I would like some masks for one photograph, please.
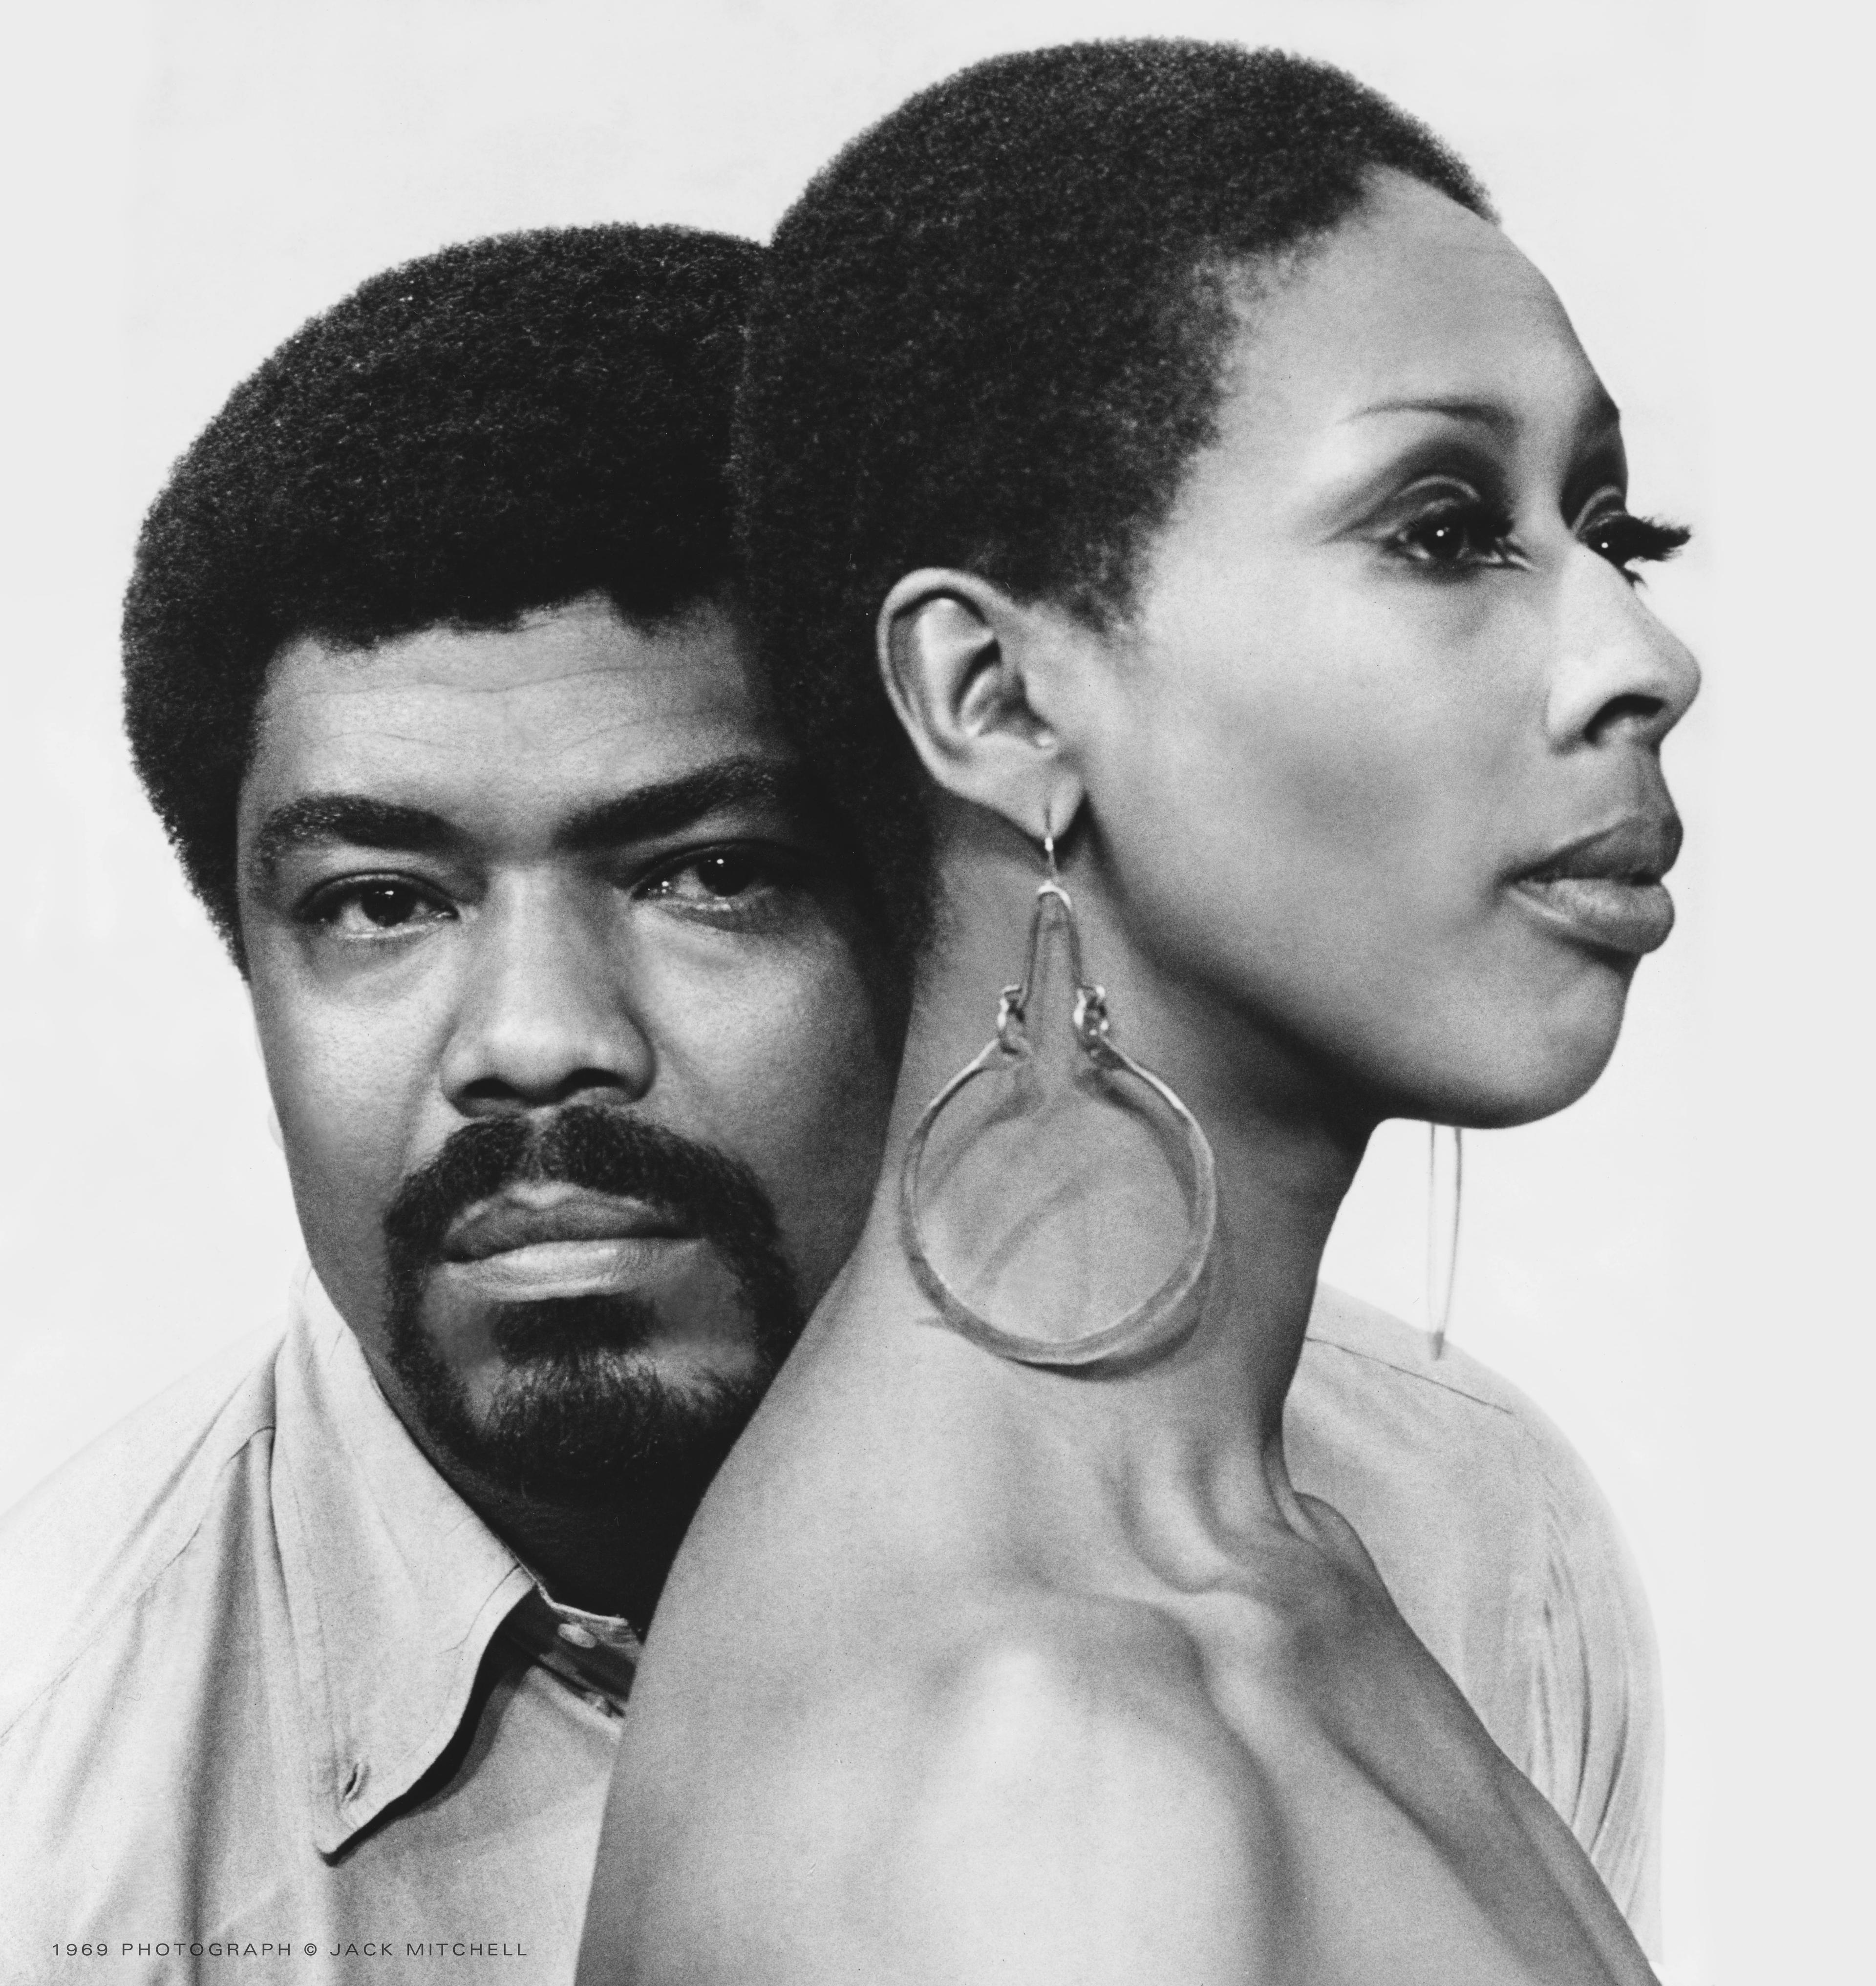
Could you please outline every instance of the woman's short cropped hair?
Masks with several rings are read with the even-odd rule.
[[[237,808],[267,668],[283,644],[308,634],[359,647],[434,625],[509,628],[525,613],[598,591],[642,627],[669,622],[731,584],[733,557],[726,459],[746,311],[763,253],[753,242],[685,229],[608,225],[515,234],[455,246],[378,275],[293,335],[240,387],[181,459],[143,524],[123,615],[126,719],[136,767],[188,875],[239,960],[235,850]]]
[[[930,925],[931,848],[920,769],[877,682],[873,628],[881,599],[904,572],[928,564],[970,569],[1023,600],[1049,599],[1102,626],[1126,614],[1143,548],[1167,517],[1189,463],[1214,435],[1236,275],[1322,236],[1359,207],[1375,170],[1402,171],[1489,218],[1485,194],[1463,166],[1420,123],[1341,71],[1288,54],[1187,40],[1083,43],[990,59],[918,95],[855,140],[817,177],[779,227],[753,322],[736,439],[740,523],[750,601],[788,724],[847,808],[901,945],[914,948]]]

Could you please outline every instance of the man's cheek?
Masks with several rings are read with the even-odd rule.
[[[320,1277],[355,1328],[362,1328],[382,1310],[386,1268],[382,1219],[406,1169],[406,1137],[396,1090],[388,1084],[373,1097],[367,1085],[335,1080],[312,1096],[301,1092],[279,1109],[288,1169],[301,1227]]]
[[[296,1191],[311,1201],[321,1224],[352,1230],[369,1227],[374,1230],[395,1187],[399,1170],[395,1141],[372,1135],[372,1129],[349,1112],[320,1112],[294,1126],[282,1120]]]

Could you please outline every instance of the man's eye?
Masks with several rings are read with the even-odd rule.
[[[639,894],[646,898],[707,914],[752,911],[786,878],[780,874],[781,864],[770,851],[752,847],[729,847],[696,856],[665,870],[642,887]]]
[[[341,938],[367,942],[402,936],[435,923],[447,921],[453,914],[431,894],[412,884],[391,878],[345,884],[322,893],[309,906],[308,921],[325,927]]]
[[[1388,540],[1389,548],[1411,563],[1445,574],[1455,574],[1484,567],[1513,564],[1512,520],[1502,509],[1482,501],[1445,503],[1424,512]]]
[[[753,853],[744,850],[711,853],[692,864],[691,871],[707,894],[722,900],[739,896],[763,880],[759,863]]]

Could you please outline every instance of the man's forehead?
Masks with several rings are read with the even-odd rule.
[[[243,824],[304,794],[369,793],[438,812],[541,820],[579,810],[726,760],[780,762],[791,758],[770,715],[740,628],[719,608],[649,631],[625,623],[607,601],[590,600],[532,615],[511,630],[429,628],[362,650],[307,637],[287,645],[274,661],[259,712],[255,750],[242,794]]]

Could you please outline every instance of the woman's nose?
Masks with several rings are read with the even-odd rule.
[[[649,1035],[633,1011],[625,966],[589,907],[550,879],[497,894],[477,917],[465,973],[465,992],[439,1072],[446,1096],[466,1116],[493,1116],[589,1098],[635,1102],[650,1088],[656,1066]]]
[[[1608,742],[1619,735],[1655,747],[1687,712],[1699,688],[1700,671],[1690,651],[1652,611],[1635,587],[1620,571],[1585,546],[1570,555],[1559,591],[1559,641],[1548,712],[1549,729],[1559,747]]]

